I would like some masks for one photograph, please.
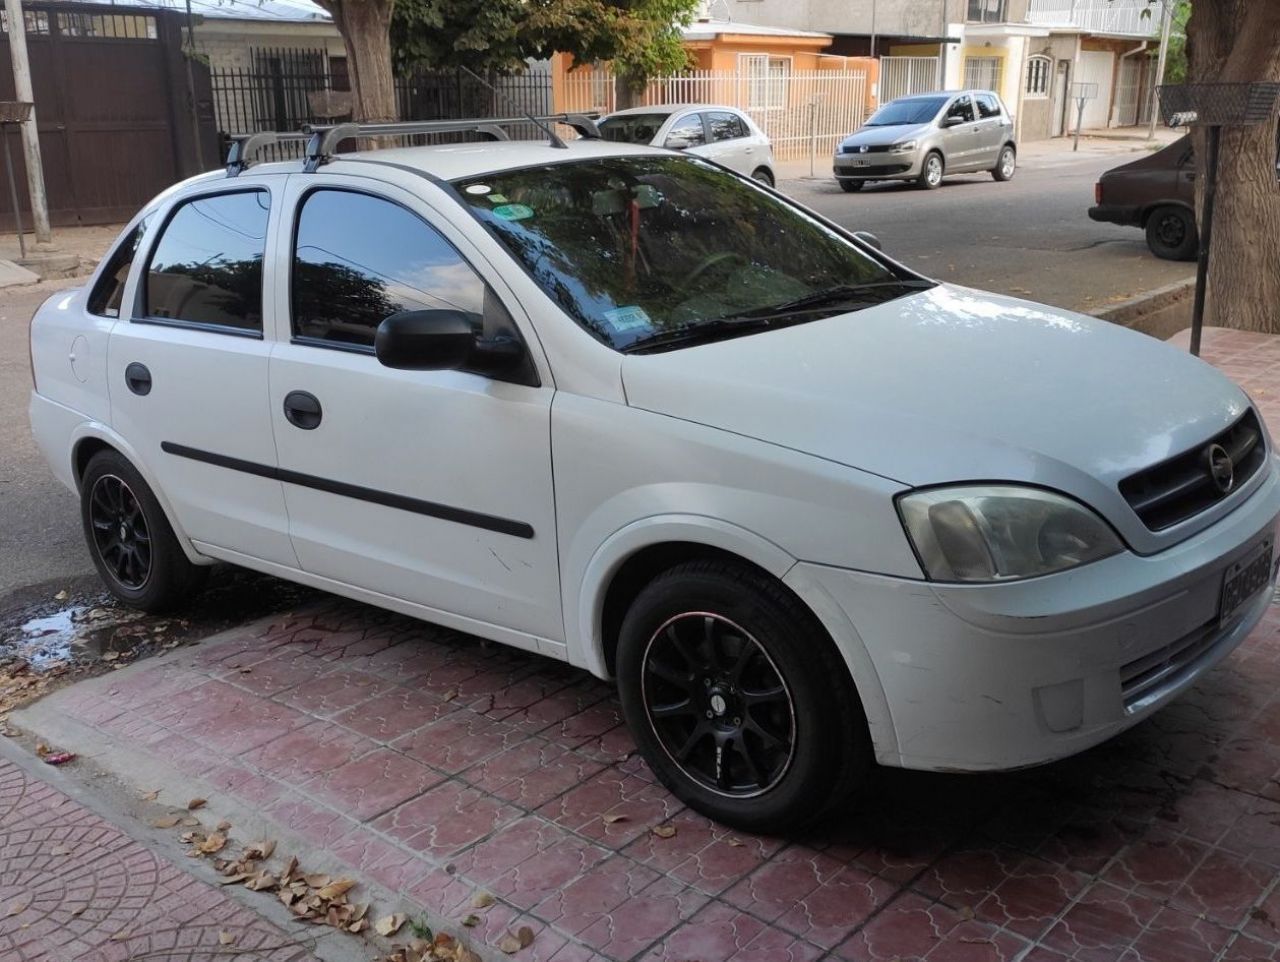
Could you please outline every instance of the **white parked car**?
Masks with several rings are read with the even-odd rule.
[[[1280,482],[1265,428],[1245,393],[1207,364],[1140,334],[1064,311],[924,279],[803,206],[690,154],[587,139],[567,145],[495,142],[334,155],[320,142],[310,158],[200,176],[166,191],[136,217],[85,288],[52,295],[32,320],[32,431],[56,475],[80,497],[87,541],[103,580],[122,601],[152,611],[178,606],[214,560],[245,566],[556,658],[616,680],[628,722],[653,771],[684,801],[719,820],[753,829],[782,829],[842,807],[874,762],[917,769],[984,770],[1030,766],[1081,751],[1135,724],[1183,691],[1242,641],[1270,603]]]
[[[703,104],[682,104],[630,108],[607,115],[598,122],[599,133],[606,140],[623,143],[649,145],[683,151],[707,158],[771,186],[776,183],[776,174],[770,141],[749,116],[738,108]]]

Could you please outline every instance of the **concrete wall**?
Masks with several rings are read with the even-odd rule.
[[[965,0],[843,0],[725,0],[732,20],[747,23],[844,34],[870,34],[872,30],[872,8],[876,9],[874,31],[881,36],[938,36],[943,33],[945,22],[963,22],[966,4]],[[1023,3],[1027,0],[1014,0]]]
[[[195,28],[197,50],[208,58],[210,67],[217,69],[235,68],[250,69],[254,67],[251,48],[325,49],[330,57],[345,57],[345,49],[341,36],[332,24],[267,21],[244,21],[219,18],[207,18]]]

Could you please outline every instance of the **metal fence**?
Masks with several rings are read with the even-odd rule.
[[[883,104],[902,97],[941,89],[938,57],[885,56],[880,58],[880,74],[878,88],[878,103]]]
[[[864,122],[868,105],[866,72],[849,70],[822,70],[818,71],[765,72],[761,71],[696,71],[651,79],[640,99],[641,104],[709,103],[736,107],[747,113],[770,139],[777,160],[795,160],[833,151],[837,143]],[[606,70],[593,68],[570,71],[565,80],[563,100],[556,109],[574,112],[609,112],[617,106],[615,78]]]

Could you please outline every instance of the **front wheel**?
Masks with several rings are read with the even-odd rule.
[[[751,175],[752,179],[769,187],[773,187],[776,183],[772,174],[767,168],[761,167],[755,170]]]
[[[864,181],[856,180],[846,180],[839,180],[840,188],[845,192],[856,192],[861,191],[864,185]]]
[[[931,152],[924,160],[921,171],[917,178],[917,183],[920,187],[930,190],[936,189],[941,185],[945,170],[945,166],[942,156],[936,152]]]
[[[622,623],[617,656],[618,685],[624,713],[635,739],[656,776],[682,801],[711,818],[747,831],[786,832],[818,818],[846,800],[870,767],[871,753],[865,718],[846,667],[816,618],[778,582],[747,567],[714,560],[681,564],[655,579],[639,594]]]
[[[996,165],[991,172],[994,179],[999,182],[1006,182],[1012,179],[1016,171],[1016,154],[1012,146],[1007,145],[1002,148]]]
[[[128,606],[154,613],[176,609],[198,589],[207,575],[207,568],[192,564],[186,556],[156,497],[138,471],[124,456],[113,450],[103,450],[91,457],[80,482],[82,525],[93,562],[110,592]]]

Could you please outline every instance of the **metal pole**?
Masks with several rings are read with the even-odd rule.
[[[816,130],[816,112],[817,102],[815,98],[809,102],[810,122],[810,178],[815,177],[815,164],[817,139]]]
[[[1199,237],[1199,247],[1193,308],[1190,347],[1190,352],[1197,357],[1200,352],[1201,334],[1206,298],[1209,262],[1218,170],[1220,138],[1221,128],[1215,124],[1207,128],[1207,153],[1205,165],[1205,190]]]
[[[869,57],[876,58],[876,45],[877,41],[876,24],[877,0],[871,0],[871,13],[870,36]]]
[[[15,100],[34,103],[28,117],[21,127],[34,230],[38,245],[51,245],[52,241],[37,124],[37,116],[26,40],[24,15],[20,0],[4,0],[8,23],[8,35],[15,85]]]
[[[1078,150],[1083,114],[1086,103],[1086,98],[1082,96],[1077,97],[1078,110],[1077,113],[1077,121],[1073,146],[1073,152]]]
[[[1157,89],[1164,81],[1164,74],[1166,67],[1168,47],[1173,17],[1173,11],[1172,6],[1175,0],[1162,0],[1162,15],[1161,36],[1157,60],[1156,74],[1151,85],[1149,112],[1149,121],[1147,139],[1152,141],[1155,137],[1158,116],[1157,101]]]
[[[196,53],[194,22],[191,0],[186,0],[187,49],[182,56],[184,56],[192,131],[192,147],[193,161],[188,173],[194,174],[201,172],[202,164],[201,133],[194,73],[192,61]]]
[[[26,259],[26,251],[24,233],[19,200],[8,138],[8,124],[0,124],[0,136],[3,140],[3,145],[7,177],[12,207],[14,214],[21,259]]]

